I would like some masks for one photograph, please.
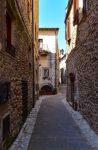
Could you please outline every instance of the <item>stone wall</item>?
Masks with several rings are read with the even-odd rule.
[[[67,95],[68,101],[71,101],[71,83],[69,77],[69,73],[74,73],[75,77],[74,88],[74,100],[76,97],[78,101],[79,99],[80,105],[80,110],[81,112],[88,121],[93,129],[98,133],[98,79],[97,81],[98,71],[97,67],[98,65],[98,35],[97,37],[98,31],[98,1],[92,1],[88,0],[88,8],[87,15],[84,17],[82,19],[78,26],[77,30],[77,34],[76,45],[74,49],[72,49],[72,50],[68,56],[67,62],[67,66],[68,84]]]
[[[34,97],[35,101],[34,99],[35,103],[39,96],[39,51],[38,38],[39,24],[39,0],[34,0],[33,3],[33,42],[34,48],[33,46],[34,54],[34,64],[35,68],[34,75],[34,81],[35,89],[34,94],[35,96]]]
[[[18,0],[16,4],[16,0],[8,0],[8,4],[7,5],[6,0],[0,0],[0,7],[1,5],[0,14],[0,22],[2,22],[1,26],[0,27],[0,81],[9,81],[11,85],[10,90],[10,96],[7,102],[0,104],[0,150],[3,149],[3,150],[12,142],[14,138],[18,133],[23,123],[23,115],[22,90],[22,80],[23,80],[27,81],[28,85],[28,114],[30,110],[31,110],[33,101],[33,74],[33,69],[32,46],[32,31],[31,20],[26,19],[28,18],[28,17],[26,13],[27,9],[27,4],[25,4],[27,1]],[[5,50],[7,50],[6,45],[6,40],[7,36],[6,29],[6,13],[7,9],[11,12],[12,16],[12,44],[15,48],[15,57],[13,57],[10,53]],[[3,129],[2,127],[3,119],[6,114],[10,115],[10,136],[3,141],[2,136]],[[32,4],[30,4],[30,12],[31,10]],[[31,16],[31,11],[30,14]]]

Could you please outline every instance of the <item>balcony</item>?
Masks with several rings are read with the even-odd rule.
[[[16,50],[14,46],[7,40],[6,41],[6,50],[11,56],[15,57],[15,52]]]
[[[45,55],[46,57],[49,53],[48,45],[46,44],[40,44],[39,47],[39,51],[40,55]]]

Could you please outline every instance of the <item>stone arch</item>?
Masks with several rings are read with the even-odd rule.
[[[53,92],[53,86],[50,84],[45,84],[41,86],[40,91],[40,95],[51,95]]]

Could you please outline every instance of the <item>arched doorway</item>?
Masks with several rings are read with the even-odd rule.
[[[47,85],[44,85],[41,89],[40,91],[40,95],[51,95],[53,91],[51,86]]]

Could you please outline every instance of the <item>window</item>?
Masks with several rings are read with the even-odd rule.
[[[15,57],[15,48],[12,44],[12,19],[8,12],[6,14],[6,31],[7,35],[6,44],[6,51],[11,55],[14,57]]]
[[[74,18],[74,23],[73,21],[74,25],[78,24],[79,18],[78,5],[78,0],[73,0],[73,9],[74,13],[73,11],[74,16],[73,14]]]
[[[67,21],[66,27],[67,25],[66,30],[66,35],[67,41],[70,41],[71,37],[70,32],[71,28],[70,30],[70,18],[68,18]]]
[[[43,71],[43,76],[44,78],[48,78],[49,76],[49,69],[47,68],[45,68],[43,69],[44,73]]]
[[[2,132],[3,136],[2,134],[3,138],[3,141],[6,140],[6,137],[7,139],[10,133],[10,115],[7,115],[3,120],[3,134]]]
[[[85,16],[87,12],[88,7],[87,2],[87,0],[83,0],[83,16]]]
[[[39,40],[39,49],[42,50],[43,46],[43,39],[39,39],[38,42]]]
[[[4,103],[4,102],[8,101],[8,100],[10,96],[10,82],[6,81],[1,81],[0,84],[0,103]]]
[[[6,17],[6,28],[7,36],[7,40],[11,45],[11,33],[12,25],[12,21],[10,16],[7,12]]]

